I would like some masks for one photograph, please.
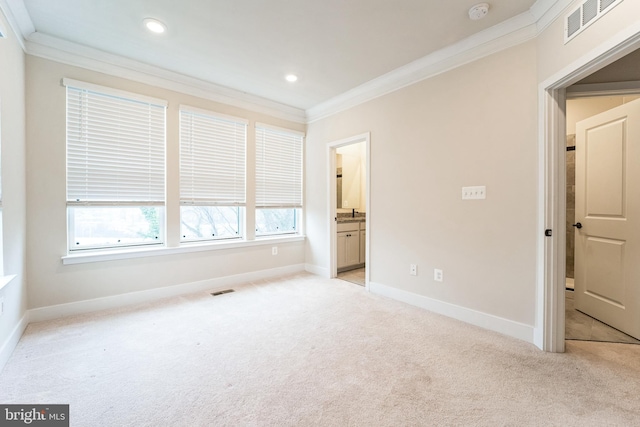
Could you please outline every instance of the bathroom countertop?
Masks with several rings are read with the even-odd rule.
[[[340,223],[349,223],[362,222],[366,222],[366,214],[362,213],[356,213],[354,218],[351,213],[338,213],[337,216],[337,222]]]
[[[337,218],[337,223],[349,223],[362,222],[366,222],[366,218],[357,218],[359,217],[351,218],[353,217],[349,217],[347,218]]]

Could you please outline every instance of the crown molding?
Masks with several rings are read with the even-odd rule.
[[[78,44],[36,32],[23,0],[0,0],[0,10],[8,21],[22,48],[26,54],[123,78],[187,94],[297,123],[306,123],[306,115],[304,110],[275,102],[270,100],[154,66]]]
[[[359,86],[307,110],[308,123],[319,120],[408,86],[487,56],[505,49],[535,38],[536,34],[535,22],[530,12],[526,12],[511,19],[496,25],[454,44],[439,50]]]
[[[27,31],[35,32],[35,29],[29,15],[23,2],[23,0],[0,0],[0,11],[8,23],[23,51],[26,51],[25,42],[25,37],[24,32]]]
[[[306,110],[308,123],[319,120],[429,78],[535,38],[571,5],[572,0],[537,0],[528,11],[471,36],[459,42],[439,50],[354,88],[344,93]]]
[[[528,11],[496,25],[454,44],[439,50],[308,109],[303,110],[223,86],[126,58],[36,32],[23,0],[0,0],[0,8],[27,54],[148,84],[299,123],[311,123],[450,70],[535,38],[572,4],[573,0],[537,0]]]
[[[532,6],[531,10],[535,17],[536,21],[538,35],[541,33],[560,16],[564,15],[566,10],[571,6],[574,1],[572,0],[537,0],[535,4]]]
[[[306,116],[304,110],[278,103],[270,100],[212,83],[144,63],[36,32],[28,37],[26,43],[26,53],[35,56],[135,81],[190,95],[299,123],[306,123]]]

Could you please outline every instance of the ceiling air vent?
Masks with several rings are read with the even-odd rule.
[[[600,18],[615,6],[624,0],[587,0],[582,2],[579,6],[571,11],[565,18],[565,30],[564,34],[565,40],[565,44],[567,43]]]
[[[581,9],[578,9],[568,16],[567,21],[567,37],[571,38],[579,32],[582,27],[581,20]]]
[[[598,16],[598,0],[587,0],[582,6],[583,16],[582,21],[582,25],[586,25]]]

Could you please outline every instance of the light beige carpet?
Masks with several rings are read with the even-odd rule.
[[[569,342],[567,354],[545,354],[529,344],[367,293],[362,287],[339,280],[325,280],[307,273],[276,280],[258,282],[235,288],[236,292],[214,297],[201,293],[145,305],[30,325],[0,377],[0,403],[70,403],[71,426],[387,426],[614,426],[640,425],[640,345]]]

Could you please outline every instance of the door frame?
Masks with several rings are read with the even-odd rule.
[[[567,87],[575,83],[639,48],[640,48],[640,23],[617,34],[592,50],[570,65],[539,84],[539,151],[538,246],[538,276],[536,290],[536,324],[534,330],[534,344],[546,352],[565,352],[565,308],[566,216],[566,111]],[[545,236],[545,230],[552,230],[552,237]],[[592,95],[598,91],[591,91]]]
[[[365,143],[365,159],[366,169],[365,174],[366,181],[365,198],[366,219],[365,270],[365,288],[369,291],[370,263],[370,257],[371,197],[371,178],[370,143],[370,132],[357,135],[331,142],[327,144],[328,190],[328,198],[329,240],[329,268],[330,278],[337,278],[337,224],[336,220],[337,200],[336,161],[336,149],[342,147],[363,142]]]

